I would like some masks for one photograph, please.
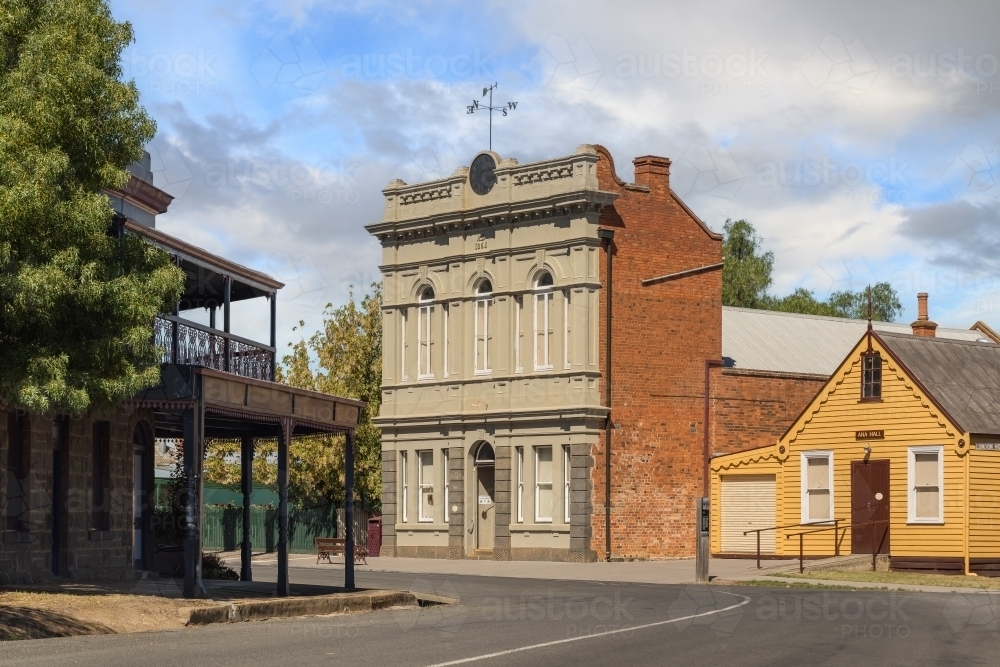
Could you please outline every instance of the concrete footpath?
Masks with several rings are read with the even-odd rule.
[[[368,557],[368,565],[358,564],[357,570],[413,574],[444,574],[554,580],[665,584],[685,584],[694,582],[694,559],[651,561],[572,563],[537,561],[506,561]],[[753,560],[733,559],[713,559],[710,566],[710,576],[722,579],[752,579],[757,571]],[[315,555],[291,554],[288,559],[290,567],[304,567],[335,571],[343,571],[343,560],[335,558],[333,565],[324,562],[317,564]],[[254,555],[253,564],[276,566],[275,554]],[[239,552],[226,552],[221,555],[231,567],[239,569],[240,557]]]
[[[694,558],[657,561],[566,563],[539,561],[504,561],[369,557],[367,565],[357,564],[357,571],[413,574],[458,575],[552,580],[657,584],[693,584],[695,575]],[[710,559],[710,576],[715,583],[737,584],[744,581],[768,581],[779,587],[803,584],[843,588],[895,590],[944,593],[954,592],[999,594],[998,592],[971,588],[836,580],[818,577],[806,578],[773,576],[774,568],[788,560],[764,560],[762,570],[758,570],[754,559]],[[317,564],[315,555],[293,554],[289,558],[289,567],[314,569],[342,573],[343,560],[335,558],[333,565],[325,562]],[[253,557],[253,564],[268,567],[276,566],[275,554],[260,554]],[[232,567],[239,568],[240,556],[238,552],[227,552],[221,555]]]

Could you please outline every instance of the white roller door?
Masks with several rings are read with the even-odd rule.
[[[756,552],[756,534],[743,535],[744,531],[760,528],[769,528],[775,526],[775,477],[771,475],[722,476],[721,481],[721,545],[723,553]],[[766,531],[761,533],[761,553],[773,553],[775,546],[775,531]]]

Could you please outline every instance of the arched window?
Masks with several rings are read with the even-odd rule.
[[[553,367],[550,356],[550,346],[552,334],[551,323],[551,311],[553,280],[551,274],[547,271],[542,273],[536,278],[534,288],[534,370],[551,370]]]
[[[475,465],[478,467],[491,467],[495,465],[495,453],[493,448],[488,442],[482,442],[476,451],[475,460]]]
[[[492,283],[488,280],[482,280],[476,287],[474,334],[474,370],[476,374],[489,374],[491,371],[488,354],[490,337],[489,330],[490,311],[492,306]]]
[[[434,375],[431,363],[432,335],[431,321],[433,310],[434,290],[429,286],[422,289],[418,298],[417,337],[418,359],[418,379],[433,379]]]

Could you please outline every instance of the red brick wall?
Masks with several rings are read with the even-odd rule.
[[[785,432],[825,384],[826,378],[803,376],[783,376],[724,369],[720,376],[713,377],[710,429],[710,453],[725,454],[774,444]]]
[[[669,190],[669,160],[662,158],[636,158],[636,187],[624,184],[616,176],[612,158],[605,148],[599,147],[598,178],[601,189],[621,194],[614,207],[603,212],[600,226],[614,229],[612,421],[622,426],[612,434],[612,558],[670,558],[694,554],[694,498],[701,496],[705,359],[721,358],[721,271],[715,270],[643,288],[641,280],[721,262],[721,237],[701,225]],[[602,559],[605,553],[604,433],[594,449],[592,537],[591,546]],[[602,299],[601,324],[601,369],[605,364],[604,306]],[[601,280],[606,278],[605,254],[601,254]]]

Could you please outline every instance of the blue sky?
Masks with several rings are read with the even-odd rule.
[[[790,2],[739,3],[481,2],[408,2],[113,0],[113,13],[135,27],[136,40],[123,61],[160,129],[151,147],[156,184],[177,197],[159,227],[287,282],[279,298],[282,343],[300,335],[291,328],[304,319],[306,333],[318,327],[325,303],[343,304],[352,285],[362,288],[378,278],[379,248],[362,229],[380,215],[383,186],[394,177],[413,182],[446,176],[486,146],[486,119],[464,109],[487,83],[499,83],[498,100],[519,102],[517,110],[494,126],[494,149],[523,162],[571,153],[578,143],[601,143],[611,150],[622,178],[631,178],[631,158],[650,153],[672,158],[672,188],[717,231],[728,217],[750,219],[776,254],[775,293],[805,286],[823,297],[833,289],[859,289],[870,282],[890,280],[902,295],[905,322],[915,317],[915,291],[930,291],[932,317],[942,325],[967,327],[978,319],[1000,326],[1000,151],[1000,40],[994,35],[1000,12],[995,3],[968,2],[924,9],[910,3],[841,3],[813,8]],[[260,338],[267,306],[236,312],[236,332]]]

